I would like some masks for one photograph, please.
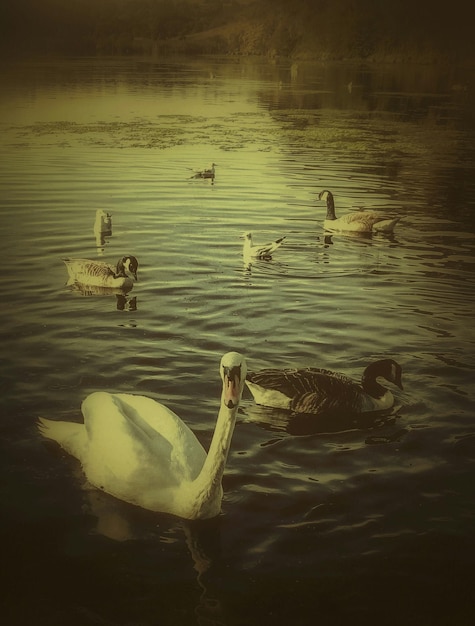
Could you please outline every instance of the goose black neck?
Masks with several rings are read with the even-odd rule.
[[[377,377],[382,374],[375,371],[374,364],[370,364],[365,370],[362,377],[362,382],[361,382],[363,390],[369,395],[374,398],[381,398],[385,394],[387,390],[381,385],[376,381]]]
[[[327,196],[326,198],[327,210],[326,219],[329,220],[336,220],[335,209],[333,194],[329,191],[325,189],[322,193],[322,194],[326,192]]]
[[[125,269],[124,264],[124,259],[120,259],[117,264],[116,269],[116,276],[117,278],[122,277],[126,277]]]

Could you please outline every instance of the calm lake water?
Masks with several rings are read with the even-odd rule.
[[[454,68],[306,64],[278,65],[247,60],[201,59],[174,60],[70,59],[1,65],[0,118],[2,254],[2,444],[3,616],[5,624],[166,626],[173,625],[360,624],[468,624],[473,622],[473,565],[475,558],[474,312],[475,308],[475,83],[473,73]],[[77,462],[40,438],[35,425],[37,417],[78,420],[82,398],[98,389],[142,393],[164,402],[186,421],[207,448],[212,437],[220,396],[218,366],[221,355],[232,348],[246,355],[249,367],[321,366],[358,378],[370,360],[390,356],[402,365],[404,386],[392,415],[383,420],[334,428],[327,424],[299,431],[285,413],[255,406],[245,391],[224,479],[225,494],[221,517],[204,523],[190,523],[135,508],[87,487]],[[68,287],[63,256],[99,257],[114,263],[127,252],[139,258],[139,280],[127,297],[75,291]],[[356,237],[324,234],[325,205],[316,198],[322,188],[333,191],[338,215],[359,207],[385,210],[403,217],[393,236]],[[286,234],[286,243],[271,260],[243,266],[240,234],[249,229],[260,243]],[[98,207],[112,213],[113,233],[98,245],[92,228]],[[194,169],[217,163],[215,182],[191,179]]]

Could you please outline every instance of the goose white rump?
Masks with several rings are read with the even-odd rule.
[[[120,499],[148,510],[165,512],[189,519],[211,518],[220,513],[223,492],[221,484],[246,374],[246,360],[238,353],[231,352],[224,355],[220,364],[222,383],[221,404],[213,437],[208,454],[188,426],[170,409],[148,397],[122,393],[95,392],[88,396],[81,405],[85,423],[62,422],[39,418],[39,428],[43,436],[58,442],[62,448],[81,462],[84,473],[92,485]]]

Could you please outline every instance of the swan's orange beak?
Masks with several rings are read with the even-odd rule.
[[[241,368],[239,366],[231,368],[224,368],[223,385],[223,393],[224,403],[227,408],[231,409],[238,405],[240,398]]]

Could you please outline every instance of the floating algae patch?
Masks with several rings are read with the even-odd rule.
[[[178,125],[170,127],[143,121],[82,123],[59,121],[33,124],[25,126],[12,128],[16,136],[16,144],[20,143],[24,144],[28,138],[38,140],[44,144],[56,146],[77,143],[115,148],[133,147],[148,148],[168,148],[182,143],[186,134],[186,130]]]
[[[184,144],[193,145],[201,145],[205,143],[215,143],[225,150],[239,149],[268,142],[274,131],[275,122],[265,113],[260,112],[255,114],[243,116],[236,114],[209,118],[201,116],[173,115],[160,115],[156,121],[141,119],[129,121],[101,121],[90,123],[81,123],[64,121],[44,122],[21,126],[10,127],[9,131],[10,139],[9,143],[13,146],[27,146],[33,143],[49,146],[70,146],[77,144],[116,148],[139,148],[164,149]]]

